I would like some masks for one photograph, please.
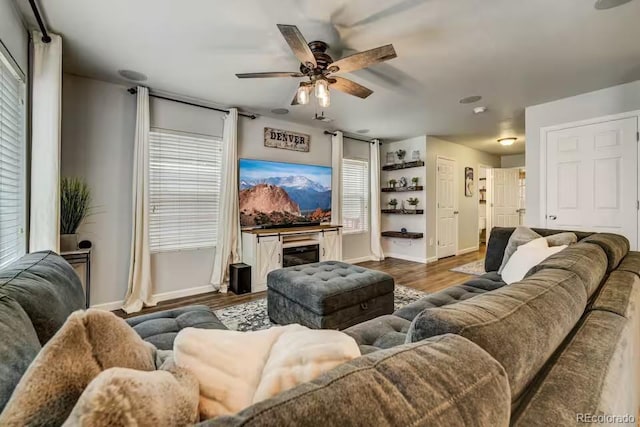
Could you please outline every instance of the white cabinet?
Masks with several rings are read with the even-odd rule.
[[[341,234],[339,230],[333,231],[327,231],[323,233],[320,242],[320,261],[342,261],[342,238]]]
[[[266,281],[268,273],[277,269],[282,268],[282,244],[280,238],[276,236],[268,236],[260,239],[257,243],[257,266],[256,271],[257,275],[255,284],[266,288]]]

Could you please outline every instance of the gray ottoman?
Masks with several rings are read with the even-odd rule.
[[[271,320],[279,325],[297,323],[314,329],[342,329],[394,311],[394,278],[385,273],[335,261],[323,262],[291,267],[270,272],[267,278],[267,289],[268,313]]]

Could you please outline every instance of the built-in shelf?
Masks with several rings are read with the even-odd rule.
[[[424,161],[410,161],[412,162],[407,162],[403,163],[388,165],[383,166],[382,169],[384,171],[388,171],[406,169],[410,168],[421,167],[425,165]]]
[[[423,233],[412,232],[390,231],[386,231],[381,233],[382,236],[385,237],[399,238],[408,239],[420,239],[424,237]]]
[[[413,215],[417,215],[424,214],[424,210],[422,209],[382,209],[382,213],[385,214],[396,214]]]
[[[421,191],[425,188],[422,186],[409,186],[405,187],[390,187],[382,188],[381,191],[384,192],[408,192],[417,191]]]

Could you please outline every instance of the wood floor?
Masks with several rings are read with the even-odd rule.
[[[392,258],[388,258],[380,262],[366,262],[359,264],[364,267],[385,272],[394,277],[397,284],[428,292],[436,292],[442,289],[462,283],[469,279],[469,275],[450,271],[450,269],[481,259],[485,258],[485,246],[479,250],[466,254],[447,258],[428,264],[424,264]],[[230,293],[224,294],[213,292],[161,302],[155,307],[145,308],[134,316],[197,304],[205,305],[215,310],[230,306],[260,299],[266,297],[266,292],[261,292],[242,295],[237,295]],[[128,317],[121,309],[113,312],[121,317]]]

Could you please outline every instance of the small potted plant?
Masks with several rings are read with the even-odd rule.
[[[406,155],[406,150],[402,149],[400,149],[395,152],[395,153],[397,157],[400,161],[402,163],[404,163],[404,159]]]
[[[392,209],[396,209],[396,208],[398,204],[398,200],[394,198],[387,203],[391,206]]]
[[[395,188],[396,184],[397,184],[397,180],[393,179],[391,179],[390,181],[389,179],[389,184],[391,188]]]
[[[417,210],[417,207],[419,203],[419,199],[416,197],[412,197],[414,198],[408,198],[407,201],[409,205],[413,207],[414,210]]]
[[[413,177],[411,180],[413,187],[417,187],[419,182],[419,177]]]
[[[61,252],[77,250],[78,245],[77,229],[85,218],[89,215],[90,211],[91,194],[88,186],[81,178],[76,178],[62,177],[60,184],[60,248]]]

